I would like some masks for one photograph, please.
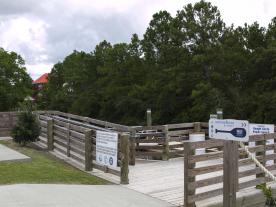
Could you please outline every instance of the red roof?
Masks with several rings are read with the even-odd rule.
[[[43,83],[41,84],[46,83],[48,82],[48,73],[46,73],[44,74],[34,81],[33,80],[33,84],[40,84]]]

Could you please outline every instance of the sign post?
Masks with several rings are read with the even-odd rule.
[[[150,108],[148,108],[146,112],[147,116],[147,126],[152,126],[152,113]]]
[[[249,138],[249,125],[248,121],[242,120],[233,120],[231,119],[227,120],[223,120],[223,113],[222,109],[217,109],[217,119],[210,117],[209,124],[209,138],[220,139],[226,140],[224,141],[223,158],[223,207],[236,207],[236,193],[238,189],[238,155],[239,157],[238,148],[238,141],[247,142]]]
[[[249,128],[249,135],[262,135],[267,134],[274,133],[274,125],[272,124],[262,124],[250,123]],[[275,139],[267,139],[269,140],[257,141],[256,143],[254,142],[249,142],[249,144],[248,145],[252,147],[256,146],[256,144],[259,145],[267,145],[274,144]],[[255,153],[259,156],[259,155],[263,155],[265,157],[265,155],[273,154],[274,152],[274,150],[268,150],[270,151],[263,152],[259,152]],[[265,161],[265,159],[264,159],[262,164],[273,165],[274,163],[274,161],[273,160]]]
[[[223,155],[223,206],[226,207],[236,207],[236,194],[237,188],[235,184],[239,182],[235,180],[238,179],[238,166],[237,168],[238,162],[237,155],[238,151],[236,146],[235,145],[234,141],[228,141],[228,140],[224,142]],[[219,119],[223,119],[223,113],[222,108],[221,110],[217,110],[218,118]]]
[[[238,189],[238,146],[237,142],[233,141],[225,141],[224,144],[223,166],[223,206],[226,207],[236,207],[236,193]]]

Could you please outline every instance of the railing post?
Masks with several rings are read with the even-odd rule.
[[[223,152],[223,206],[226,207],[236,207],[236,193],[238,190],[239,181],[238,178],[238,161],[239,157],[238,152],[238,144],[236,141],[226,140],[224,141]],[[217,108],[217,118],[219,119],[223,119],[223,110],[219,108],[218,110]]]
[[[268,135],[264,134],[264,138],[263,145],[264,149],[263,154],[263,165],[266,166],[266,147],[267,143],[266,136]],[[265,178],[265,175],[264,176]]]
[[[236,205],[236,193],[238,190],[238,143],[235,141],[224,141],[223,158],[223,206],[226,207],[235,207]]]
[[[147,113],[146,111],[147,117],[147,126],[152,126],[152,122],[151,109],[147,109]]]
[[[191,170],[195,168],[195,163],[191,163],[189,162],[190,156],[194,155],[195,151],[194,149],[191,149],[191,143],[189,142],[184,142],[184,207],[195,207],[195,202],[189,202],[189,197],[195,195],[195,191],[194,187],[192,190],[190,187],[190,183],[195,182],[195,176],[191,176],[189,172]]]
[[[165,137],[164,148],[162,159],[162,160],[166,161],[169,160],[170,154],[169,156],[170,151],[169,146],[169,142],[168,129],[168,125],[165,125],[164,128]]]
[[[136,132],[134,131],[131,132],[130,143],[130,160],[129,164],[131,165],[135,165],[136,149]]]
[[[121,154],[120,152],[121,162],[121,170],[120,183],[123,184],[129,184],[129,176],[128,178],[129,170],[129,138],[130,138],[129,134],[123,133],[124,134],[120,134],[120,148]]]
[[[48,150],[53,150],[54,148],[54,144],[53,129],[54,124],[53,122],[53,118],[52,120],[51,118],[47,120],[47,144]]]
[[[261,159],[260,163],[265,166],[266,162],[266,144],[265,135],[262,135],[263,139],[264,140],[258,141],[256,141],[256,146],[262,146],[264,147],[263,151],[259,152],[256,152],[256,156],[260,156],[262,157],[262,161]],[[257,179],[258,178],[265,177],[265,173],[263,172],[256,174]]]
[[[67,130],[66,134],[67,142],[67,156],[70,157],[70,123],[67,123],[66,126]]]
[[[93,162],[92,164],[93,158],[93,145],[92,140],[93,132],[92,130],[88,130],[86,131],[85,132],[85,170],[88,171],[92,171],[93,167]]]
[[[201,123],[199,122],[194,122],[194,133],[200,132],[201,130]]]

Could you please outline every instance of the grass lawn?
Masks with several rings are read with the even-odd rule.
[[[31,157],[31,161],[0,161],[0,185],[4,184],[27,183],[36,183],[41,184],[45,183],[66,184],[88,184],[92,185],[99,184],[107,184],[107,181],[101,179],[81,171],[71,166],[63,161],[44,151],[42,151],[33,147],[24,147],[18,146],[15,142],[8,140],[10,141],[0,141],[0,144],[3,144],[21,153]]]

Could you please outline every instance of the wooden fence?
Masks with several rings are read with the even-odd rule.
[[[128,133],[119,132],[118,145],[118,163],[116,168],[112,168],[98,164],[96,161],[96,130],[113,132],[112,128],[103,128],[90,124],[88,119],[84,122],[77,121],[75,115],[66,114],[68,115],[64,116],[65,114],[57,114],[57,112],[39,112],[38,117],[41,127],[40,144],[49,150],[53,150],[65,156],[69,157],[75,161],[82,166],[86,171],[90,171],[94,168],[120,177],[122,184],[128,184],[128,177],[129,159],[131,156],[129,155],[130,143],[130,134]]]
[[[201,131],[201,123],[197,122],[193,123],[185,123],[164,125],[147,127],[146,126],[140,127],[132,127],[94,119],[88,117],[84,117],[76,115],[65,113],[57,111],[41,111],[38,113],[56,120],[61,121],[72,124],[82,127],[95,130],[99,129],[104,130],[120,132],[128,133],[130,136],[129,144],[130,148],[130,165],[135,165],[135,158],[146,158],[167,160],[175,157],[184,156],[183,146],[182,142],[189,139],[189,133],[197,132]]]
[[[183,141],[188,140],[190,133],[198,132],[202,132],[201,127],[201,123],[197,122],[193,123],[186,123],[163,125],[158,126],[142,127],[135,127],[136,133],[136,157],[144,158],[149,157],[154,159],[158,159],[167,160],[175,157],[184,156]]]
[[[223,141],[211,139],[206,141],[194,142],[184,142],[184,185],[184,206],[187,207],[195,206],[195,202],[223,194],[223,159]],[[236,189],[239,190],[250,187],[254,187],[258,184],[264,183],[268,181],[264,174],[262,172],[260,168],[255,165],[251,159],[247,157],[243,149],[239,148],[239,153],[237,183],[235,183]],[[272,139],[276,139],[276,133],[263,135],[251,135],[249,141],[257,144],[253,147],[249,147],[250,152],[256,153],[257,159],[269,170],[276,170],[275,159],[276,161],[276,155],[275,150],[276,144],[266,144],[266,141]],[[196,155],[195,150],[199,148],[208,148],[214,149],[203,154]],[[272,163],[268,164],[267,160],[272,160]],[[270,154],[265,153],[270,150]],[[230,174],[231,168],[229,172]]]
[[[17,112],[0,112],[0,137],[3,136],[9,136],[12,129],[15,125],[17,121]]]
[[[81,122],[83,123],[83,126],[90,125],[94,126],[95,129],[96,127],[109,129],[114,131],[123,132],[129,132],[136,131],[131,127],[127,126],[113,123],[106,121],[99,120],[87,117],[80,116],[68,113],[66,113],[58,111],[38,111],[39,114],[43,114],[53,118],[58,117],[60,117],[74,121]]]
[[[185,123],[164,125],[147,127],[131,127],[100,120],[90,118],[57,111],[37,111],[38,114],[51,118],[57,122],[56,125],[60,122],[68,123],[73,126],[75,125],[87,129],[96,130],[113,131],[123,133],[128,133],[130,136],[129,144],[130,148],[130,164],[135,166],[135,157],[167,160],[175,157],[184,156],[183,146],[182,142],[189,139],[189,134],[197,130],[196,128],[202,128],[201,123]],[[17,119],[17,112],[0,112],[0,136],[8,136],[11,129],[15,124]],[[42,136],[41,143],[46,144],[42,137],[48,137],[42,125]],[[58,126],[54,127],[58,129]],[[202,131],[204,131],[203,127]]]

